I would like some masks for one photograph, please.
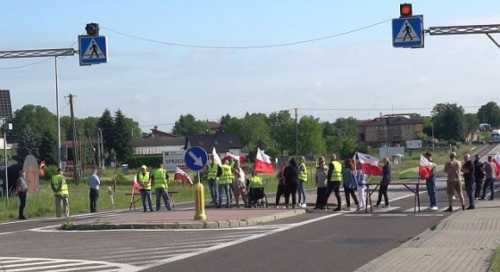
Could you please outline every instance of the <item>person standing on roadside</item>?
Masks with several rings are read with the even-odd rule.
[[[284,172],[286,165],[286,161],[284,160],[283,159],[280,163],[279,170],[276,177],[277,177],[278,181],[276,196],[276,207],[278,208],[280,204],[280,200],[281,196],[285,197],[286,187],[284,173]]]
[[[485,182],[482,193],[481,198],[481,200],[484,200],[486,196],[486,190],[490,189],[490,195],[489,200],[493,200],[494,198],[494,182],[496,178],[496,164],[493,160],[492,156],[488,156],[487,162],[484,163],[485,175]]]
[[[335,193],[335,196],[337,200],[337,208],[333,211],[341,211],[342,203],[340,193],[340,188],[342,181],[342,164],[338,161],[337,160],[336,154],[332,154],[332,158],[330,164],[328,168],[328,172],[327,176],[328,180],[327,187],[328,187],[326,204],[327,203],[328,203],[329,196],[331,195],[332,191]]]
[[[475,208],[474,201],[474,185],[475,187],[474,179],[475,175],[474,170],[474,164],[472,160],[471,159],[470,154],[466,154],[464,157],[464,163],[462,167],[462,171],[464,179],[465,187],[468,198],[468,201],[469,205],[467,209],[473,209]]]
[[[284,175],[286,187],[285,196],[285,202],[286,208],[289,208],[290,195],[292,198],[292,208],[296,208],[296,196],[298,184],[298,167],[295,159],[293,158],[289,160],[289,164],[284,170]]]
[[[429,175],[430,176],[426,178],[426,186],[429,198],[430,205],[430,209],[434,211],[438,210],[437,204],[436,191],[436,183],[435,172],[436,166],[432,161],[432,154],[429,152],[425,152],[424,156],[430,163],[431,161],[431,169]]]
[[[66,218],[70,217],[69,216],[69,189],[62,170],[61,168],[58,168],[57,173],[51,179],[51,188],[54,194],[55,199],[56,213],[56,217],[61,217],[61,209],[62,209]]]
[[[100,179],[98,175],[98,170],[94,169],[92,174],[89,178],[88,182],[89,188],[90,211],[92,213],[98,212],[97,211],[97,203],[99,196],[99,188],[101,183]]]
[[[168,192],[168,188],[169,176],[167,172],[162,163],[161,163],[158,168],[154,170],[151,178],[154,185],[156,200],[156,211],[160,211],[161,207],[161,200],[163,199],[165,207],[168,211],[172,210],[170,200],[170,196]]]
[[[453,203],[453,196],[455,195],[458,197],[463,210],[465,210],[465,206],[464,201],[462,190],[461,173],[461,169],[462,167],[460,162],[456,158],[456,152],[452,152],[450,155],[450,160],[445,165],[445,169],[444,169],[447,174],[447,191],[449,207],[446,211],[451,213],[453,210],[452,201]]]
[[[298,171],[299,171],[298,176],[299,181],[298,186],[298,198],[299,206],[303,208],[306,208],[307,204],[306,200],[305,187],[304,188],[305,183],[307,183],[308,174],[307,167],[305,161],[305,157],[301,156],[299,160],[299,164]]]
[[[356,194],[357,186],[356,176],[355,176],[353,171],[354,167],[352,159],[348,159],[344,161],[343,181],[343,185],[346,201],[347,207],[346,205],[347,210],[350,210],[351,203],[350,198],[352,197],[353,200],[356,205],[359,211],[360,207]]]
[[[318,160],[318,165],[316,169],[315,181],[317,189],[317,197],[315,207],[315,209],[319,209],[322,210],[324,209],[326,205],[326,201],[325,201],[327,194],[327,179],[328,169],[325,164],[325,159],[322,155]]]
[[[379,206],[382,200],[382,196],[384,198],[385,206],[385,207],[389,207],[388,188],[389,185],[391,181],[391,168],[390,163],[388,158],[384,158],[382,162],[382,179],[380,182],[378,194],[378,200],[376,206],[377,207]]]
[[[208,185],[211,197],[211,202],[213,205],[217,205],[219,192],[218,189],[218,180],[222,172],[221,166],[215,161],[213,155],[210,155],[210,164],[208,164],[207,169],[207,173]]]
[[[219,198],[217,207],[220,208],[222,205],[222,196],[224,193],[226,200],[226,208],[230,208],[232,200],[231,185],[234,178],[233,171],[232,167],[228,160],[224,160],[224,162],[221,168],[222,168],[222,174],[219,181],[218,192],[219,190]]]
[[[235,200],[236,207],[240,207],[240,196],[245,205],[243,206],[247,206],[248,196],[247,197],[246,182],[246,176],[244,171],[241,166],[240,160],[236,160],[236,162],[234,170],[234,178],[232,186],[232,188]]]
[[[147,213],[148,207],[151,212],[153,212],[151,196],[151,182],[150,173],[145,165],[142,165],[141,168],[137,174],[137,180],[140,186],[140,190],[143,208],[145,213],[146,211]]]
[[[484,163],[481,162],[480,159],[479,155],[475,155],[474,166],[475,189],[475,193],[474,195],[475,199],[479,199],[481,196],[481,192],[485,175]]]
[[[357,186],[358,199],[359,205],[359,210],[367,208],[367,202],[366,204],[367,198],[366,192],[368,180],[367,179],[368,176],[363,172],[361,164],[359,162],[355,162],[356,164],[356,169],[354,172],[355,178],[356,176]]]
[[[27,219],[26,218],[24,214],[24,211],[26,204],[27,197],[28,187],[25,176],[25,173],[22,169],[19,173],[19,177],[17,180],[16,186],[16,190],[19,200],[19,208],[18,219],[23,220]]]

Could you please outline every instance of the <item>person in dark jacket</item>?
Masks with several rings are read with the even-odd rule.
[[[466,154],[464,157],[464,163],[462,167],[462,171],[464,179],[465,187],[469,202],[469,207],[466,209],[473,209],[475,208],[474,201],[474,179],[475,175],[474,170],[474,164],[470,157],[470,154]]]
[[[19,173],[19,177],[16,184],[16,191],[19,198],[19,210],[18,219],[23,220],[27,219],[26,218],[24,214],[24,208],[25,210],[27,196],[28,188],[25,172],[22,169]]]
[[[378,195],[378,200],[376,206],[378,207],[380,204],[382,199],[382,195],[384,197],[385,207],[389,207],[388,191],[388,187],[390,183],[391,179],[391,168],[390,163],[388,158],[384,158],[382,162],[383,163],[382,174],[382,181],[381,179]]]
[[[479,154],[475,156],[474,165],[475,187],[475,199],[479,199],[481,196],[481,192],[485,175],[484,162],[483,164],[480,160]]]
[[[284,170],[286,166],[286,162],[284,159],[280,164],[278,173],[277,174],[278,183],[277,187],[276,198],[276,207],[279,207],[280,203],[280,200],[281,196],[285,196],[286,188],[284,173]]]
[[[296,196],[298,185],[298,168],[296,160],[293,158],[289,160],[289,165],[285,168],[284,173],[285,183],[286,187],[285,196],[285,204],[288,209],[289,205],[290,195],[292,198],[292,208],[296,208]]]
[[[351,204],[350,197],[352,197],[357,208],[359,211],[359,203],[356,194],[357,186],[357,182],[356,177],[354,173],[354,162],[352,159],[348,159],[344,162],[345,168],[344,166],[343,177],[343,185],[346,201],[347,206],[347,210],[351,210],[350,209]]]

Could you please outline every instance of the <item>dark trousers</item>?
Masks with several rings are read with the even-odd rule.
[[[276,197],[276,206],[279,206],[280,202],[280,198],[285,195],[286,187],[284,184],[278,184],[277,188]]]
[[[99,195],[99,191],[96,189],[90,188],[89,194],[90,206],[90,212],[93,213],[97,211],[97,202]]]
[[[387,183],[381,183],[379,188],[378,195],[378,200],[376,206],[379,206],[382,200],[382,197],[384,197],[384,201],[386,206],[390,205],[389,204],[388,195],[388,188],[389,184]]]
[[[317,190],[317,196],[315,208],[318,209],[324,209],[326,205],[326,204],[328,189],[327,187],[318,187]]]
[[[359,204],[355,191],[355,189],[349,188],[344,186],[344,190],[346,201],[347,206],[349,209],[351,202],[350,203],[350,198],[351,196],[356,206],[360,205]]]
[[[292,207],[295,208],[297,202],[296,201],[296,196],[298,184],[296,183],[292,183],[294,184],[288,184],[286,185],[285,198],[285,205],[288,207],[290,199],[290,195],[292,199]]]
[[[226,198],[226,207],[229,208],[230,208],[232,200],[231,184],[219,184],[218,187],[218,196],[219,198],[218,203],[218,207],[221,207],[222,203],[222,196],[224,192],[224,194]]]
[[[475,198],[480,198],[481,196],[481,192],[483,185],[483,178],[476,178],[475,181]]]
[[[481,199],[484,199],[486,196],[486,190],[490,189],[490,195],[489,199],[492,200],[494,199],[494,179],[492,178],[487,178],[484,185],[481,197]]]
[[[171,210],[170,199],[168,192],[165,188],[157,188],[155,189],[156,199],[156,211],[159,211],[161,207],[161,200],[163,199],[165,206],[167,210]]]
[[[150,211],[153,211],[152,205],[151,194],[151,190],[141,189],[140,191],[141,195],[142,203],[144,211],[145,213],[147,210],[147,208],[148,206]],[[147,206],[146,205],[147,203]]]
[[[23,219],[25,218],[24,214],[24,210],[26,205],[27,196],[27,192],[18,192],[19,202],[20,200],[19,207],[19,219]]]
[[[469,207],[474,207],[474,186],[475,186],[473,178],[465,178],[465,187],[468,198],[469,203]]]
[[[328,200],[332,192],[333,191],[337,200],[337,208],[340,209],[342,205],[342,202],[340,194],[340,182],[336,181],[328,181],[327,187],[328,185],[327,192],[326,201],[324,202],[328,203]]]
[[[426,186],[429,198],[430,203],[430,207],[435,207],[437,206],[436,191],[435,178],[436,177],[432,176],[427,179],[426,180]]]

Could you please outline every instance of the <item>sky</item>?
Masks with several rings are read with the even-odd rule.
[[[108,41],[109,63],[82,67],[78,63],[78,56],[58,59],[61,114],[69,115],[67,94],[75,94],[75,112],[78,117],[99,116],[106,107],[113,112],[119,109],[139,122],[144,131],[156,125],[168,131],[179,115],[190,113],[200,119],[217,120],[223,115],[242,116],[247,112],[271,112],[298,107],[300,116],[311,115],[330,121],[340,117],[372,118],[381,114],[405,112],[405,108],[426,108],[416,111],[426,115],[436,103],[448,102],[462,104],[468,112],[489,101],[499,102],[498,71],[500,52],[485,35],[453,36],[425,36],[425,49],[398,49],[392,47],[390,19],[399,17],[399,1],[376,1],[320,0],[314,1],[274,0],[235,1],[227,0],[195,1],[188,0],[122,1],[29,1],[19,0],[2,2],[2,14],[0,50],[11,50],[77,47],[77,36],[83,34],[86,23],[97,22]],[[29,104],[44,105],[55,113],[54,59],[0,59],[0,89],[10,89],[14,110]],[[412,2],[414,14],[423,14],[425,27],[447,25],[482,24],[500,23],[500,1],[419,0]],[[246,50],[224,49],[196,49],[162,45],[119,35],[116,31],[155,40],[204,45],[233,46],[281,43],[337,34],[382,21],[386,22],[369,29],[332,39],[288,47]],[[371,110],[316,110],[326,108],[375,109]]]

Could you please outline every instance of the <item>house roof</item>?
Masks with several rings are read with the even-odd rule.
[[[422,124],[423,122],[423,118],[419,116],[413,115],[390,115],[386,116],[380,117],[370,120],[361,121],[360,126],[364,127],[369,126],[382,126],[387,124],[388,125],[403,125]]]
[[[152,138],[143,138],[135,140],[132,142],[132,146],[135,147],[140,147],[161,146],[184,146],[185,144],[186,138],[184,137],[156,137]]]
[[[198,146],[202,147],[209,152],[215,147],[218,153],[222,153],[223,152],[227,152],[231,149],[241,149],[243,146],[239,137],[233,134],[225,133],[215,133],[217,134],[205,135],[195,135],[186,137],[186,141],[185,148],[192,146]]]

